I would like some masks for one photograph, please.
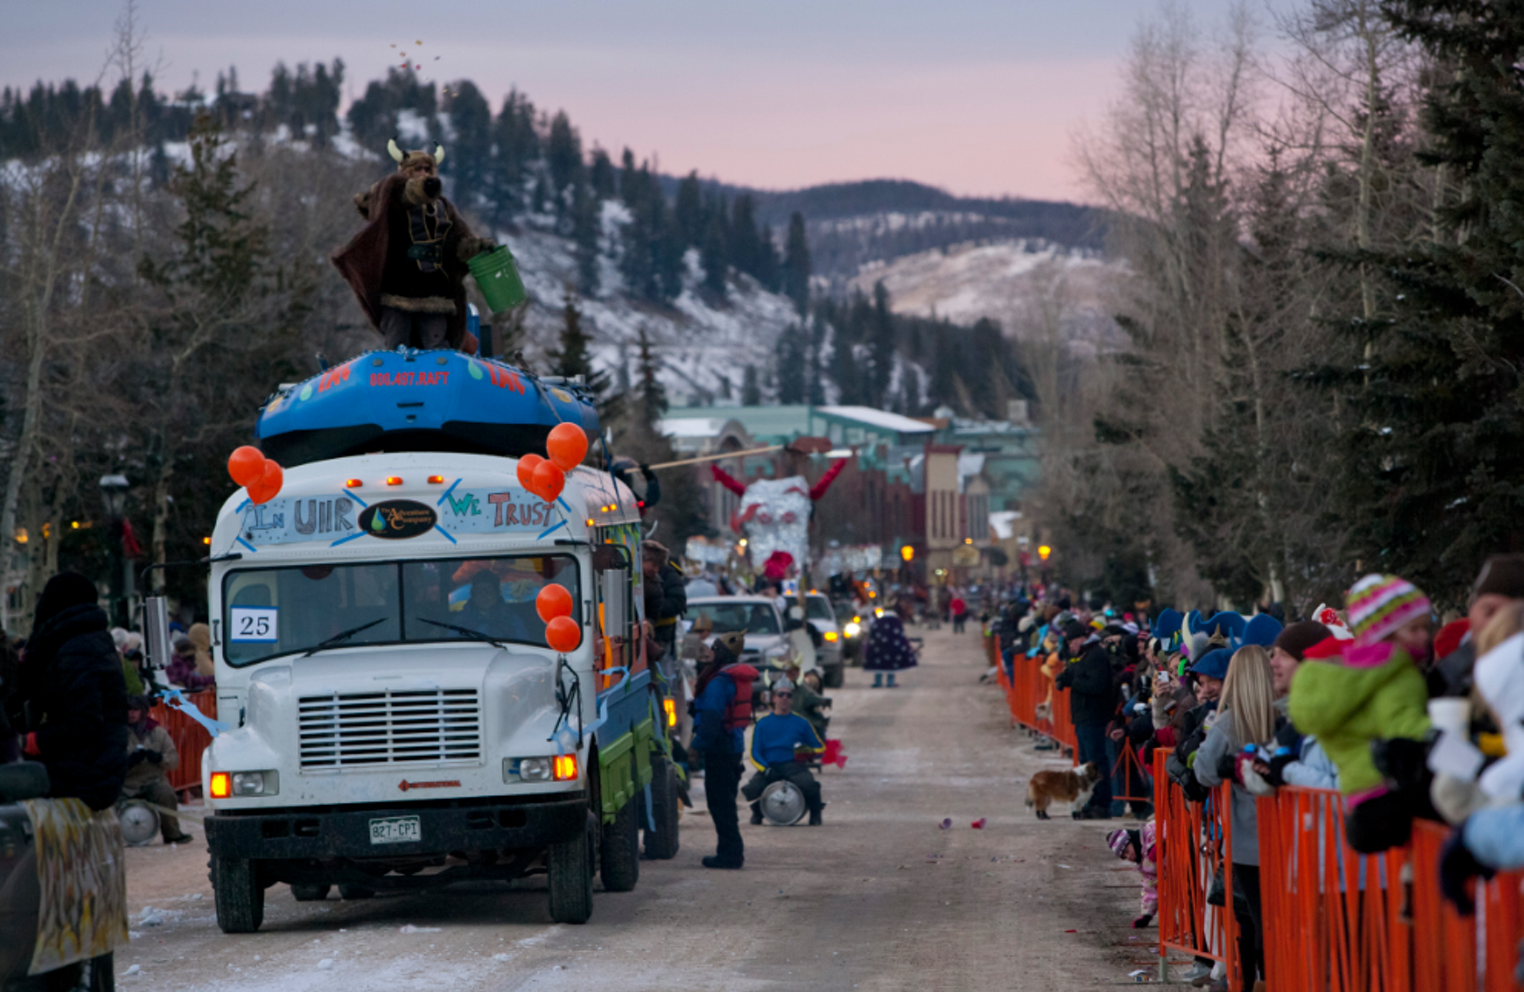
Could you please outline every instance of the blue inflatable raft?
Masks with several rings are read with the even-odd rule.
[[[457,451],[517,457],[531,452],[544,453],[548,431],[561,422],[578,423],[592,439],[601,433],[590,395],[579,386],[558,380],[544,380],[500,361],[467,355],[454,350],[403,350],[365,353],[303,382],[281,388],[262,408],[255,431],[264,454],[286,467],[350,455],[381,451]]]

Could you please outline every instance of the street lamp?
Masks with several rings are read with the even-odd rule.
[[[123,474],[102,475],[98,483],[108,524],[108,547],[111,563],[109,582],[108,612],[114,624],[126,625],[130,620],[127,603],[132,594],[131,564],[125,558],[122,545],[127,494],[131,484]]]

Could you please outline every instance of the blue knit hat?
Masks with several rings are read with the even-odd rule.
[[[1218,648],[1205,654],[1189,671],[1195,675],[1224,679],[1227,674],[1233,651],[1228,648]]]

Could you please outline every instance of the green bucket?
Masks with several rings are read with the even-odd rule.
[[[469,268],[487,304],[494,313],[507,311],[525,301],[528,296],[512,255],[506,246],[500,246],[493,251],[479,253],[468,261]]]

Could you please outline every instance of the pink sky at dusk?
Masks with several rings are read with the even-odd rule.
[[[1071,135],[1103,114],[1131,33],[1153,5],[1119,0],[948,0],[934,10],[899,0],[846,0],[825,4],[780,0],[764,7],[677,0],[632,4],[601,0],[574,0],[553,5],[475,0],[436,4],[269,1],[255,5],[183,0],[140,0],[139,16],[148,33],[147,56],[162,63],[161,89],[184,89],[197,73],[203,90],[211,88],[219,71],[236,65],[243,90],[264,89],[273,63],[345,60],[351,97],[399,61],[393,43],[416,45],[425,79],[473,79],[496,108],[513,85],[546,110],[565,109],[589,147],[596,142],[616,155],[626,145],[674,175],[697,169],[705,178],[775,189],[867,178],[909,178],[960,194],[1083,199],[1071,160]],[[95,80],[122,7],[109,0],[14,7],[1,84],[26,88],[38,80]],[[1191,0],[1204,16],[1215,14],[1213,0]]]

